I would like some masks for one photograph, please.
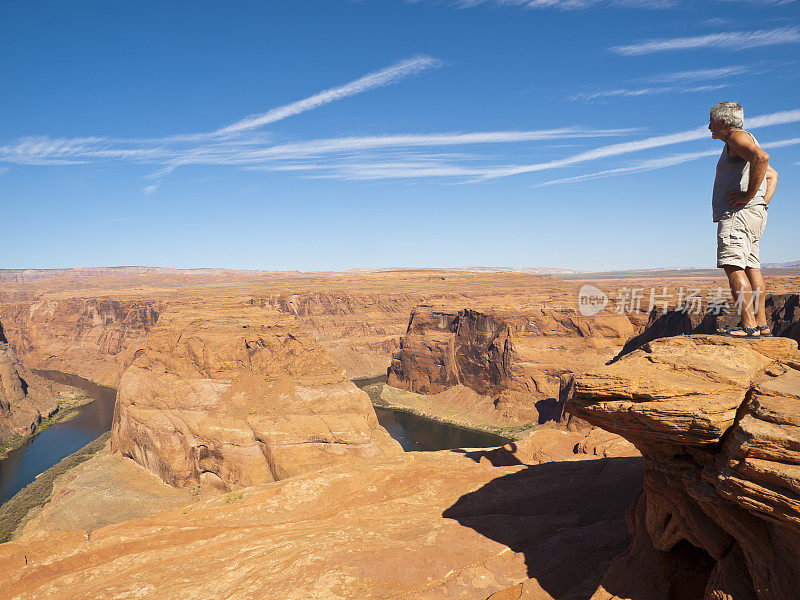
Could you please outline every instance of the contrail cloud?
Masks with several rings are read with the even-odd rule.
[[[489,179],[558,168],[607,157],[620,155],[685,142],[702,139],[709,137],[707,126],[702,126],[697,128],[677,133],[647,138],[637,141],[608,145],[561,159],[541,163],[495,169],[487,172],[481,179]],[[748,129],[789,123],[800,122],[800,109],[793,109],[745,119],[745,125]]]
[[[680,154],[643,161],[633,166],[611,169],[582,175],[547,181],[533,186],[534,187],[541,187],[566,183],[571,183],[632,173],[649,171],[669,167],[707,157],[716,156],[720,153],[719,148],[706,151]],[[787,139],[764,143],[761,147],[770,149],[791,146],[800,144],[800,138],[795,137]]]
[[[252,115],[212,133],[216,136],[223,136],[257,128],[264,125],[276,122],[346,97],[352,96],[369,90],[386,86],[423,71],[441,66],[442,62],[435,58],[424,56],[419,56],[404,60],[386,68],[370,73],[342,86],[331,88],[309,97],[283,106],[272,109],[264,113]]]
[[[609,51],[626,56],[637,56],[667,51],[688,50],[699,48],[724,48],[736,50],[775,45],[800,42],[800,30],[796,27],[785,27],[771,30],[743,31],[727,32],[697,36],[650,40],[641,43],[610,47]]]

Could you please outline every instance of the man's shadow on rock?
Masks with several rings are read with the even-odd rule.
[[[520,471],[494,479],[479,489],[464,495],[443,513],[443,517],[453,519],[465,526],[524,555],[528,577],[536,579],[541,587],[556,599],[568,595],[572,600],[586,600],[595,592],[611,559],[625,551],[629,542],[625,517],[627,508],[642,485],[643,469],[642,460],[636,457],[554,462],[531,465]],[[511,452],[497,453],[497,449],[489,451],[468,451],[464,453],[477,462],[486,457],[496,466],[522,463]]]
[[[516,455],[519,446],[514,442],[510,442],[504,446],[483,450],[452,449],[451,452],[460,453],[477,463],[480,463],[482,459],[488,460],[492,466],[498,467],[503,466],[525,465]]]

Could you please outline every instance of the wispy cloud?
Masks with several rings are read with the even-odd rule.
[[[751,71],[751,67],[743,65],[735,65],[722,67],[691,70],[658,74],[653,75],[640,79],[643,81],[654,83],[686,83],[731,77],[732,76],[746,73]]]
[[[532,187],[541,187],[569,183],[573,183],[628,174],[650,171],[677,165],[707,157],[719,155],[721,151],[717,148],[712,150],[698,152],[678,154],[642,161],[630,166],[604,170],[577,176],[555,179],[538,184]],[[762,144],[762,147],[769,149],[796,145],[800,144],[800,138],[796,137]]]
[[[642,161],[632,166],[609,169],[581,175],[551,180],[532,186],[539,187],[568,183],[573,183],[602,178],[648,171],[673,166],[701,158],[719,154],[719,149],[707,151],[680,154]]]
[[[711,91],[726,87],[725,83],[716,85],[708,85],[688,87],[670,86],[630,89],[624,89],[606,90],[590,93],[580,93],[569,97],[568,99],[573,101],[580,100],[589,101],[603,98],[616,97],[633,97],[655,95],[667,93],[687,93]]]
[[[767,5],[779,5],[792,4],[798,0],[719,0],[723,2],[736,3],[745,3]]]
[[[768,30],[726,32],[697,36],[650,40],[635,44],[614,46],[609,49],[613,52],[625,56],[635,56],[667,51],[686,50],[701,48],[722,48],[736,50],[767,46],[800,42],[800,29],[796,27],[786,27]]]
[[[720,67],[680,71],[655,74],[644,77],[628,80],[625,87],[588,92],[577,93],[567,98],[573,102],[579,100],[588,102],[600,99],[616,97],[634,97],[664,94],[694,93],[718,90],[728,86],[727,79],[737,75],[754,72],[754,67],[745,65],[736,65]],[[724,80],[717,83],[710,83],[715,80]]]
[[[569,127],[556,129],[517,131],[454,132],[374,136],[353,136],[307,140],[275,145],[269,136],[253,132],[243,132],[231,138],[205,140],[201,143],[196,142],[176,141],[174,136],[161,140],[140,140],[112,140],[104,138],[82,138],[78,140],[65,140],[46,138],[30,138],[0,147],[0,162],[46,165],[65,164],[84,164],[113,160],[162,165],[147,177],[155,182],[142,189],[143,193],[152,194],[158,189],[160,181],[181,165],[269,166],[279,162],[335,155],[344,157],[355,152],[372,152],[389,151],[406,148],[443,147],[599,138],[626,135],[636,131],[632,129],[596,129]]]
[[[270,110],[264,113],[249,116],[232,124],[215,131],[214,134],[223,136],[257,128],[301,113],[334,101],[397,82],[405,78],[429,69],[441,66],[442,62],[437,59],[425,56],[418,56],[397,63],[389,67],[368,74],[344,85],[326,90],[304,99],[279,107]]]
[[[573,165],[593,160],[635,152],[674,144],[707,138],[709,133],[706,125],[696,128],[672,134],[651,137],[636,141],[622,143],[605,146],[564,158],[541,163],[503,168],[488,172],[483,178],[488,179],[541,171]],[[800,109],[783,111],[746,119],[746,127],[755,128],[796,122],[800,122]]]
[[[273,135],[258,128],[347,97],[394,83],[417,73],[439,66],[442,62],[428,57],[413,57],[359,78],[341,86],[322,91],[307,98],[257,114],[210,132],[141,139],[121,139],[98,137],[63,138],[32,137],[19,139],[0,147],[0,162],[33,165],[71,165],[124,162],[147,165],[154,169],[141,191],[146,195],[156,193],[166,176],[182,165],[219,165],[255,170],[297,172],[304,176],[362,180],[417,178],[448,178],[457,182],[474,182],[571,166],[594,160],[705,138],[709,135],[705,126],[672,134],[601,146],[572,155],[532,164],[509,164],[508,153],[457,154],[447,148],[543,142],[514,150],[515,162],[522,162],[520,154],[542,155],[548,142],[631,135],[635,129],[593,129],[576,126],[537,130],[450,132],[335,137],[277,143]],[[682,88],[701,79],[733,75],[748,67],[721,67],[651,76],[653,82],[673,84],[635,90],[613,90],[607,94],[659,94],[665,88]],[[759,116],[746,120],[749,128],[800,121],[800,109]],[[712,84],[694,88],[717,89]],[[427,151],[433,148],[441,148],[438,153]],[[643,169],[642,165],[622,169]],[[674,156],[662,160],[675,161]]]
[[[795,145],[800,144],[800,137],[796,137],[783,140],[769,142],[762,144],[762,146],[769,149]]]
[[[632,133],[633,129],[610,129],[600,130],[571,127],[557,129],[525,131],[495,131],[460,133],[454,132],[419,134],[330,138],[289,143],[245,151],[238,158],[243,161],[249,161],[273,158],[285,158],[304,155],[315,155],[388,148],[462,145],[469,144],[489,144],[582,138],[610,137]]]
[[[677,4],[677,0],[452,0],[449,4],[461,8],[468,8],[485,4],[493,4],[501,6],[515,6],[530,9],[553,9],[569,11],[586,9],[596,7],[658,9],[672,7]],[[418,2],[421,0],[406,0],[410,2]]]
[[[284,171],[297,171],[310,173],[309,177],[316,178],[356,181],[399,179],[460,178],[474,177],[485,173],[486,169],[479,167],[470,167],[462,157],[460,165],[448,160],[447,157],[415,155],[383,159],[374,156],[364,157],[351,157],[351,160],[340,161],[279,164],[258,166],[248,168],[255,170]]]

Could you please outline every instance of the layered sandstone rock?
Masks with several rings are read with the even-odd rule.
[[[666,599],[676,598],[788,600],[796,597],[800,584],[800,364],[796,342],[785,337],[750,341],[711,336],[693,335],[654,340],[614,364],[576,378],[574,395],[567,407],[574,415],[626,437],[643,453],[646,470],[643,490],[629,510],[628,521],[633,540],[629,550],[614,561],[594,598]]]
[[[779,294],[767,296],[766,301],[766,314],[774,335],[791,338],[800,343],[800,294]]]
[[[370,378],[385,372],[392,353],[397,349],[400,336],[406,324],[408,315],[413,306],[413,297],[388,293],[350,291],[346,290],[328,291],[286,291],[254,295],[252,302],[258,306],[297,317],[307,332],[315,338],[347,372],[350,378]]]
[[[302,330],[294,317],[270,312],[243,302],[211,305],[199,304],[164,311],[148,337],[146,349],[141,350],[120,381],[112,434],[112,449],[130,457],[175,487],[205,484],[222,488],[247,486],[277,480],[339,463],[403,451],[379,424],[368,396],[347,379],[343,370]]]
[[[0,446],[8,443],[20,436],[24,437],[32,435],[43,418],[51,417],[58,409],[58,386],[35,375],[28,369],[21,365],[13,350],[7,343],[0,341]],[[0,330],[0,339],[2,339],[2,330]]]
[[[102,298],[69,298],[5,304],[0,304],[0,319],[9,342],[25,365],[32,368],[56,370],[74,374],[103,385],[116,386],[122,373],[132,360],[135,353],[143,347],[148,332],[158,319],[161,303],[154,300]]]
[[[558,396],[562,376],[569,373],[579,373],[605,363],[618,353],[625,341],[637,332],[628,315],[604,314],[585,318],[573,309],[534,309],[525,311],[454,309],[422,306],[415,309],[388,372],[389,385],[421,393],[434,394],[460,384],[491,398],[499,410],[522,421],[539,419]]]
[[[563,460],[571,451],[550,436],[565,436],[568,432],[545,431],[548,441],[507,453],[505,466],[494,466],[487,452],[408,453],[350,463],[219,496],[178,510],[105,527],[92,532],[59,533],[28,531],[21,539],[0,545],[0,598],[36,599],[146,598],[239,598],[336,600],[344,598],[416,600],[481,600],[498,590],[533,578],[539,599],[584,598],[594,590],[609,560],[626,547],[625,508],[641,484],[640,459]],[[539,464],[536,446],[542,451],[538,456],[556,461]]]

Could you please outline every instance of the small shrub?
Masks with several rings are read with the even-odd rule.
[[[242,498],[244,494],[240,491],[232,491],[225,495],[225,501],[227,505],[238,500]]]

